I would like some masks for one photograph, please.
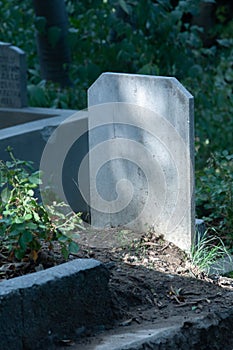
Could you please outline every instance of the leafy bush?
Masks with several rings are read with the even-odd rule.
[[[206,222],[211,226],[216,228],[221,236],[227,238],[229,243],[232,245],[233,239],[233,154],[229,154],[226,150],[221,153],[219,152],[213,154],[209,159],[205,168],[198,171],[197,182],[197,212],[204,217]]]
[[[20,2],[16,0],[4,0],[0,2],[1,6],[1,15],[0,38],[1,41],[8,42],[19,47],[25,51],[27,55],[28,65],[29,69],[33,67],[33,69],[35,64],[38,69],[38,61],[36,55],[36,47],[34,31],[34,12],[31,1],[27,0],[23,2]]]
[[[64,258],[68,258],[69,253],[73,252],[77,252],[78,246],[73,240],[74,236],[64,233],[68,232],[81,224],[80,214],[63,217],[56,208],[57,206],[50,208],[50,212],[53,216],[53,220],[51,220],[49,214],[34,196],[36,190],[41,182],[39,171],[33,172],[31,162],[16,160],[11,150],[9,150],[11,161],[4,162],[0,160],[0,185],[1,191],[0,214],[0,251],[7,251],[11,258],[15,257],[19,260],[23,259],[25,255],[29,255],[35,262],[43,243],[47,245],[51,251],[56,240],[60,245]],[[63,219],[62,230],[60,220]]]

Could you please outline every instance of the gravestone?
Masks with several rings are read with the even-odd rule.
[[[19,48],[7,43],[0,42],[0,107],[9,108],[21,108],[27,106],[27,98],[26,75],[26,57],[24,52]]]
[[[88,90],[89,148],[90,186],[90,210],[92,225],[99,228],[108,227],[126,226],[135,230],[146,231],[150,228],[184,250],[189,251],[193,242],[195,227],[194,204],[194,128],[193,97],[175,78],[111,73],[103,73]]]

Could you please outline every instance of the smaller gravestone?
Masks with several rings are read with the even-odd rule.
[[[24,52],[20,49],[8,43],[0,42],[0,107],[9,108],[21,108],[27,106],[27,101],[26,70],[27,72],[26,63],[26,56]]]

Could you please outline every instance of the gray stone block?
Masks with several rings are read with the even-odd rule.
[[[20,49],[8,43],[0,42],[0,107],[8,107],[19,108],[27,106],[27,83],[26,76],[27,72],[26,57],[25,53]]]
[[[0,346],[1,350],[10,350],[12,349],[23,350],[23,321],[22,312],[21,295],[20,290],[12,288],[13,289],[6,289],[2,286],[2,282],[0,282]]]
[[[1,350],[16,349],[49,349],[54,347],[57,341],[64,339],[74,339],[81,328],[89,329],[111,323],[112,315],[108,288],[109,272],[100,262],[92,259],[78,259],[43,271],[1,282],[0,287],[0,321],[1,325],[0,336]]]
[[[123,225],[133,229],[146,231],[149,227],[153,227],[156,232],[164,234],[165,238],[188,252],[193,241],[195,229],[194,206],[194,135],[193,96],[174,78],[112,73],[103,73],[88,90],[89,145],[90,173],[90,197],[91,219],[92,225],[100,228],[110,226],[114,227]]]
[[[150,350],[200,350],[206,350],[213,349],[220,350],[224,349],[231,350],[233,343],[233,308],[231,307],[226,310],[213,313],[212,311],[203,313],[196,316],[190,314],[182,317],[176,316],[172,316],[168,319],[163,321],[143,324],[124,327],[119,328],[112,331],[102,333],[94,338],[88,344],[78,343],[74,346],[73,350]]]
[[[60,176],[58,180],[63,187],[65,195],[63,200],[68,202],[75,212],[88,212],[88,205],[82,196],[76,184],[78,169],[83,157],[88,153],[88,139],[87,132],[73,144],[63,162],[57,162],[61,160],[61,155],[59,151],[66,129],[72,130],[72,123],[68,122],[61,131],[56,133],[55,129],[62,123],[78,112],[71,110],[50,109],[42,108],[24,108],[20,109],[4,108],[0,108],[0,159],[5,160],[9,160],[9,154],[5,151],[8,146],[12,146],[15,157],[19,159],[33,161],[35,170],[39,169],[44,150],[47,143],[51,144],[52,152],[48,168],[44,169],[44,186],[51,185],[51,176],[55,173],[53,180],[54,187],[58,186],[55,180],[59,172]],[[76,119],[75,130],[82,128],[87,131],[87,114],[82,114],[82,117]],[[85,169],[85,185],[89,190],[89,183],[88,166]],[[53,134],[52,141],[48,138]],[[57,170],[58,163],[62,166]]]

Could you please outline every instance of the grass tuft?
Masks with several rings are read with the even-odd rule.
[[[215,264],[220,260],[224,258],[228,258],[230,262],[232,259],[224,243],[221,238],[216,235],[209,234],[207,229],[202,237],[198,237],[198,240],[196,244],[192,246],[191,251],[191,261],[192,265],[196,266],[201,271],[209,274],[211,266]],[[213,228],[212,231],[216,231]]]

